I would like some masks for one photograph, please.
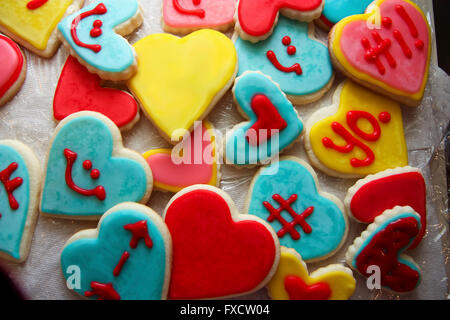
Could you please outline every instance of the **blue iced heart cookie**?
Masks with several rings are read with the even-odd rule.
[[[40,183],[40,172],[39,163],[32,150],[20,142],[12,140],[1,140],[0,143],[0,251],[0,257],[18,262],[22,262],[27,258],[36,220],[38,215],[37,207],[38,201],[37,197]]]
[[[237,37],[235,43],[239,61],[239,67],[238,76],[249,70],[260,71],[270,76],[274,82],[279,84],[283,92],[287,94],[292,101],[304,98],[303,102],[315,100],[319,97],[312,97],[312,95],[323,89],[327,89],[333,80],[333,70],[327,46],[311,38],[308,32],[309,28],[313,28],[313,24],[296,21],[280,15],[278,22],[271,36],[267,39],[255,44]]]
[[[335,24],[344,18],[351,15],[359,14],[363,14],[368,5],[374,0],[325,0],[325,3],[321,19],[327,26],[331,28]]]
[[[61,263],[62,271],[69,287],[79,294],[92,299],[124,299],[165,299],[167,295],[168,285],[170,279],[171,241],[169,232],[162,220],[153,210],[143,205],[132,203],[122,203],[105,213],[100,221],[97,229],[85,230],[78,233],[68,240],[61,254]]]
[[[126,39],[116,33],[114,29],[132,19],[137,19],[133,24],[139,25],[142,21],[139,6],[137,0],[105,0],[101,1],[97,1],[87,6],[62,20],[58,25],[58,29],[65,43],[70,46],[71,50],[88,65],[96,69],[109,73],[123,73],[136,64],[134,52],[132,48]],[[104,78],[112,80],[120,80],[128,78],[131,74],[123,76],[118,75],[105,77],[105,73],[100,72],[99,75]],[[121,32],[129,33],[135,28],[128,28]]]
[[[225,157],[228,163],[236,165],[245,165],[263,163],[277,155],[282,150],[292,144],[301,135],[303,128],[303,124],[293,106],[280,89],[271,79],[259,72],[247,72],[237,79],[233,91],[235,99],[239,107],[250,121],[236,125],[226,138],[226,144]]]
[[[279,237],[280,245],[294,249],[307,261],[314,261],[326,258],[336,252],[345,239],[347,232],[347,220],[343,212],[343,205],[337,198],[329,194],[319,191],[316,174],[312,168],[303,160],[293,157],[282,157],[279,162],[274,162],[269,166],[261,168],[253,180],[247,200],[247,212],[268,221]]]
[[[102,115],[94,112],[84,111],[72,115],[64,119],[57,127],[48,157],[46,174],[41,202],[41,211],[46,214],[66,218],[96,219],[107,210],[117,204],[125,201],[146,202],[150,195],[153,183],[150,168],[140,154],[131,150],[123,148],[119,130],[109,119]]]

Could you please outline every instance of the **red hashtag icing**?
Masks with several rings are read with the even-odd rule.
[[[405,292],[413,290],[417,286],[420,276],[418,271],[398,261],[399,252],[407,246],[419,233],[419,226],[417,220],[412,217],[405,217],[389,223],[384,229],[374,235],[369,243],[361,251],[356,258],[356,266],[361,273],[366,276],[372,275],[367,272],[367,268],[372,265],[379,266],[381,274],[381,285],[386,286],[397,292]]]
[[[280,208],[276,209],[267,201],[264,201],[263,204],[270,213],[270,215],[267,219],[267,221],[272,222],[276,219],[282,224],[282,228],[277,232],[278,237],[282,238],[288,232],[294,240],[300,239],[300,234],[295,228],[296,224],[300,226],[304,232],[308,234],[312,232],[312,228],[305,220],[308,216],[312,214],[314,210],[314,207],[308,207],[305,211],[300,214],[298,214],[292,209],[291,204],[297,200],[297,195],[295,194],[291,195],[286,201],[280,195],[276,194],[271,197],[280,204]],[[281,215],[281,212],[285,210],[291,215],[293,219],[291,222],[287,222]]]
[[[404,21],[407,25],[410,31],[411,35],[415,38],[418,36],[418,32],[416,27],[413,21],[408,14],[405,9],[404,6],[400,5],[396,5],[395,8],[395,10]]]
[[[105,284],[98,282],[92,281],[90,285],[91,285],[92,290],[90,291],[85,291],[85,296],[87,297],[98,296],[98,300],[120,300],[120,296],[113,287],[114,286],[110,283]]]
[[[290,300],[328,300],[331,295],[331,290],[328,284],[323,282],[319,282],[311,285],[307,285],[300,277],[292,275],[285,276],[284,285]]]
[[[148,248],[152,248],[153,244],[153,243],[148,233],[147,221],[146,220],[142,220],[132,224],[128,224],[124,226],[125,231],[126,230],[131,231],[132,235],[132,238],[130,242],[130,247],[134,249],[135,248],[137,247],[138,242],[142,239],[143,239],[145,244]]]
[[[22,185],[23,181],[22,177],[17,177],[10,180],[10,178],[12,174],[18,167],[18,163],[14,162],[7,167],[7,168],[0,172],[0,180],[4,187],[8,196],[8,198],[9,204],[11,209],[16,210],[19,208],[19,204],[15,198],[13,194],[13,193],[18,187]]]
[[[343,138],[347,143],[343,146],[337,146],[329,137],[324,137],[322,140],[323,145],[327,148],[331,148],[342,153],[348,153],[352,151],[355,146],[359,147],[367,156],[363,159],[352,158],[349,163],[354,167],[368,166],[374,162],[375,156],[371,148],[353,136],[343,125],[338,122],[333,122],[331,125],[332,130]],[[376,141],[380,138],[381,132],[380,126],[376,118],[371,114],[365,111],[349,111],[346,118],[347,124],[354,133],[363,139],[369,141]],[[359,119],[365,118],[371,125],[374,130],[370,133],[366,133],[359,128],[357,124]],[[386,123],[390,121],[390,114],[387,112],[382,112],[379,116],[381,122]]]
[[[246,135],[247,139],[251,145],[258,145],[264,142],[274,134],[276,130],[280,131],[287,127],[286,121],[282,118],[277,109],[272,103],[268,97],[262,94],[256,94],[252,99],[251,103],[251,107],[257,117],[257,121],[248,129],[253,133],[256,133],[256,139],[251,139],[248,133]]]
[[[382,39],[378,32],[372,31],[372,36],[378,46],[371,47],[369,39],[365,37],[361,38],[361,43],[366,51],[364,57],[367,62],[371,63],[375,63],[376,66],[380,74],[385,74],[386,70],[383,64],[379,58],[380,55],[384,55],[389,64],[391,68],[396,68],[396,62],[390,53],[389,49],[391,45],[391,41],[388,39]]]

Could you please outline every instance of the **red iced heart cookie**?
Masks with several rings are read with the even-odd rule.
[[[430,31],[426,18],[420,9],[414,4],[406,0],[378,0],[367,8],[366,14],[350,16],[338,22],[332,30],[330,36],[330,51],[334,64],[346,74],[359,83],[408,105],[414,106],[419,104],[422,98],[428,75],[428,69],[431,46]]]
[[[172,236],[173,250],[172,277],[168,296],[173,299],[193,299],[226,297],[248,293],[258,289],[266,284],[276,270],[279,259],[279,245],[277,237],[271,229],[261,219],[248,215],[241,215],[237,212],[231,199],[226,193],[215,187],[203,185],[198,185],[181,190],[171,199],[165,212],[165,221]]]
[[[19,89],[25,77],[22,74],[25,69],[24,57],[17,44],[7,37],[0,34],[0,59],[1,63],[0,70],[0,105],[6,103]]]
[[[311,21],[320,16],[324,1],[322,0],[240,0],[238,6],[238,28],[241,32],[241,37],[245,39],[262,40],[268,37],[272,31],[276,22],[279,10],[286,16],[303,21]]]
[[[427,214],[426,207],[426,187],[423,175],[418,169],[410,167],[401,167],[403,168],[390,169],[383,171],[360,180],[352,187],[348,191],[345,201],[347,207],[350,214],[357,220],[364,223],[372,223],[376,217],[382,214],[385,210],[390,209],[396,206],[410,206],[421,216],[421,228],[419,234],[408,249],[412,249],[416,247],[423,237],[426,229]]]
[[[91,73],[74,58],[69,56],[62,70],[55,93],[53,104],[54,115],[55,119],[60,120],[74,113],[81,111],[95,111],[103,114],[112,120],[115,124],[123,129],[125,127],[129,128],[139,119],[138,108],[136,101],[131,95],[124,91],[112,88],[105,88],[100,86],[101,78],[95,74]]]
[[[329,286],[327,283],[321,282],[310,285],[307,285],[303,280],[303,279],[297,276],[290,275],[285,278],[284,282],[285,288],[288,293],[290,300],[328,300],[331,295],[331,291]]]

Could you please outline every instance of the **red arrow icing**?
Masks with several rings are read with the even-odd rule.
[[[88,297],[94,296],[98,296],[98,300],[120,300],[120,296],[117,292],[113,287],[114,286],[110,283],[104,284],[99,282],[93,281],[90,283],[92,290],[90,291],[85,291],[85,296]]]
[[[130,242],[130,247],[134,249],[135,248],[137,247],[138,242],[142,239],[144,240],[145,244],[148,248],[152,248],[153,244],[153,243],[148,233],[147,221],[146,220],[142,220],[132,224],[128,224],[124,226],[124,229],[132,232],[133,236]]]

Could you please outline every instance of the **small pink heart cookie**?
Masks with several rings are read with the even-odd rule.
[[[17,44],[7,37],[0,34],[0,62],[1,60],[0,69],[0,106],[9,101],[17,92],[21,87],[25,79],[26,73],[26,64],[25,57]]]
[[[162,22],[164,31],[177,34],[184,35],[197,30],[205,28],[214,29],[222,32],[226,31],[234,25],[234,17],[236,4],[237,0],[163,0],[162,5]]]
[[[347,76],[367,87],[402,103],[411,106],[419,105],[423,96],[428,76],[431,42],[430,29],[426,17],[417,5],[407,0],[377,0],[367,7],[365,14],[349,16],[336,24],[331,31],[329,37],[329,49],[333,64]]]

